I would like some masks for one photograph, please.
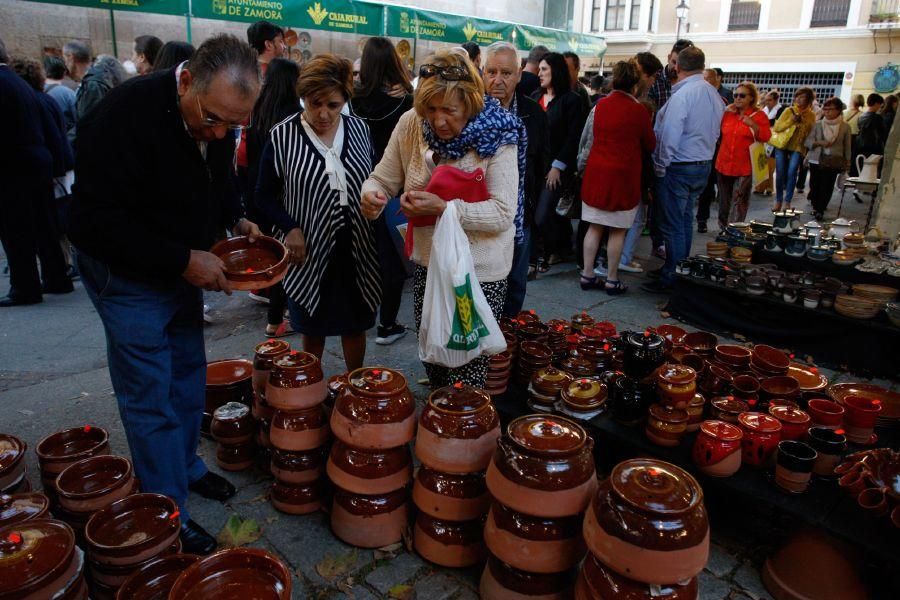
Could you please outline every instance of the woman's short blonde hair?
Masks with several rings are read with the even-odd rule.
[[[428,104],[436,97],[441,96],[446,98],[453,93],[462,102],[469,118],[473,117],[483,111],[485,90],[483,81],[476,68],[469,59],[454,52],[442,51],[430,57],[425,64],[441,67],[461,67],[468,73],[466,78],[456,81],[444,79],[440,74],[425,78],[420,76],[414,99],[414,107],[418,115],[422,118],[426,117]]]
[[[759,92],[757,87],[754,82],[748,81],[743,81],[734,87],[735,91],[739,88],[743,87],[748,90],[752,98],[749,103],[749,106],[754,107],[759,105],[760,101],[760,97]]]

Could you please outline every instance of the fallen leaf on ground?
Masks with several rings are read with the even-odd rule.
[[[412,532],[408,524],[404,528],[402,532],[402,537],[403,543],[408,552],[412,553],[414,549],[413,536]]]
[[[333,557],[329,554],[314,566],[318,574],[326,580],[330,581],[346,573],[355,564],[357,557],[357,550],[355,549],[348,553],[337,557]]]
[[[671,317],[671,315],[669,312],[665,311],[660,311],[660,316],[665,319],[667,319]]]
[[[258,523],[253,519],[242,520],[238,515],[231,515],[216,539],[219,545],[225,548],[231,548],[243,546],[258,540],[261,536],[261,530]]]
[[[355,597],[352,591],[354,581],[352,577],[351,577],[337,583],[336,584],[336,588],[340,591],[345,593],[350,599]]]
[[[398,553],[403,550],[403,545],[400,541],[381,548],[376,549],[374,552],[374,556],[375,560],[392,559],[396,557]]]
[[[747,341],[747,338],[744,336],[740,334],[736,333],[734,333],[733,336],[736,340],[743,341],[743,342]]]
[[[398,600],[413,600],[415,596],[414,588],[412,586],[403,584],[398,584],[389,589],[387,597]]]

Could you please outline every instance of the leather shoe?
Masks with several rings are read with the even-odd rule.
[[[656,280],[644,283],[641,287],[642,290],[652,293],[661,294],[669,294],[674,290],[673,285],[667,284],[660,280]]]
[[[34,298],[21,298],[8,296],[0,300],[0,307],[8,307],[30,305],[40,303],[44,300],[39,296]]]
[[[63,282],[65,283],[54,285],[42,285],[42,294],[66,294],[74,292],[74,285],[69,281]]]
[[[205,475],[188,486],[189,490],[194,492],[205,498],[221,501],[223,502],[235,495],[236,489],[232,484],[222,477],[212,472],[208,471]]]
[[[189,520],[181,525],[180,538],[182,546],[182,552],[186,554],[204,555],[208,555],[215,551],[217,544],[216,540],[204,529],[198,524],[192,520]]]
[[[697,232],[700,233],[707,233],[708,229],[707,223],[704,221],[698,221],[697,226]]]

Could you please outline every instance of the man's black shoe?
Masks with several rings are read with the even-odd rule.
[[[700,233],[707,233],[708,229],[707,224],[705,221],[699,221],[697,224],[697,232]]]
[[[36,304],[43,302],[42,297],[38,296],[34,298],[23,298],[8,296],[7,297],[0,299],[0,307],[10,307],[28,305]]]
[[[62,284],[52,285],[42,285],[42,294],[66,294],[74,292],[74,286],[70,280],[68,280]]]
[[[186,554],[204,555],[208,555],[215,551],[217,544],[216,540],[205,530],[193,520],[189,520],[181,525],[180,538],[182,546],[182,552]]]
[[[641,289],[648,292],[652,293],[661,294],[670,294],[673,290],[673,286],[669,284],[664,283],[658,279],[654,281],[648,282],[641,285]]]
[[[650,271],[649,270],[646,274],[648,278],[653,279],[659,279],[662,275],[662,268],[661,268]]]
[[[222,477],[214,473],[208,471],[204,476],[189,485],[189,490],[194,492],[206,498],[221,501],[223,502],[235,495],[236,489],[232,484]]]

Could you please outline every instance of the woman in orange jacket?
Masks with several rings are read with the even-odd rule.
[[[719,201],[718,220],[720,229],[724,230],[730,222],[745,222],[749,204],[752,180],[752,167],[749,147],[756,141],[765,143],[771,136],[769,121],[765,113],[758,109],[759,93],[754,83],[745,80],[734,89],[734,102],[726,108],[721,125],[721,140],[716,162],[718,197]]]

